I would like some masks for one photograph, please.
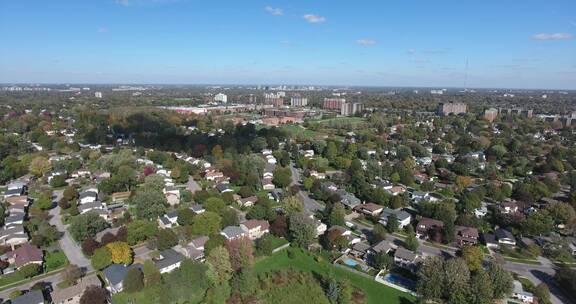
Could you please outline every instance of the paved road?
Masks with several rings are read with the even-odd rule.
[[[88,272],[92,271],[93,269],[89,260],[83,255],[81,248],[73,239],[66,226],[63,224],[61,214],[60,215],[61,209],[58,205],[56,207],[50,210],[49,213],[51,217],[49,221],[50,224],[55,226],[61,234],[61,237],[59,241],[60,248],[63,250],[71,264],[74,264]],[[58,201],[62,195],[62,191],[54,191],[54,195]]]
[[[29,282],[25,284],[19,285],[15,287],[0,291],[0,302],[7,300],[10,296],[10,293],[14,291],[15,290],[19,290],[23,291],[28,290],[35,284],[39,282],[43,282],[47,285],[51,285],[53,289],[55,287],[57,283],[61,282],[63,280],[60,273],[57,273],[52,275],[45,278],[37,279]]]
[[[187,183],[187,189],[193,193],[194,193],[197,191],[203,190],[202,189],[198,183],[194,180],[192,176],[189,176],[189,179]]]
[[[318,211],[321,211],[325,209],[324,205],[309,197],[307,193],[301,190],[297,194],[297,196],[304,204],[305,209],[310,213],[314,214]],[[295,168],[292,161],[290,165],[291,175],[291,186],[299,186],[301,185],[300,181],[301,177],[299,169]]]

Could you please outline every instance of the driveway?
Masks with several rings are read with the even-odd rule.
[[[189,176],[189,178],[187,184],[187,189],[193,193],[194,193],[197,191],[203,190],[202,189],[198,183],[194,180],[192,176]]]
[[[49,211],[50,217],[49,223],[57,228],[61,235],[59,242],[60,247],[67,257],[71,264],[74,264],[88,272],[92,271],[93,269],[89,260],[83,255],[81,248],[74,240],[68,230],[66,226],[63,224],[61,214],[61,208],[57,206]],[[61,191],[55,191],[54,194],[55,197],[61,197],[62,193]]]

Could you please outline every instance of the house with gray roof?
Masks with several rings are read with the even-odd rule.
[[[181,263],[184,259],[184,256],[173,249],[166,249],[168,250],[161,251],[158,259],[153,259],[153,262],[157,269],[162,273],[168,273],[180,267]]]
[[[247,234],[241,227],[237,226],[227,226],[219,233],[222,235],[228,240],[239,239],[237,238],[245,237],[248,235]]]
[[[388,222],[388,218],[393,215],[397,218],[399,224],[399,228],[403,228],[411,223],[411,215],[407,212],[402,209],[396,209],[384,208],[380,216],[380,220],[379,221],[382,225],[386,226]]]
[[[120,292],[123,290],[123,281],[128,271],[129,270],[134,268],[138,269],[142,272],[142,265],[138,264],[134,264],[127,267],[125,265],[117,264],[112,264],[103,270],[104,278],[108,286],[106,287],[112,294]]]
[[[11,303],[14,304],[41,304],[45,303],[45,301],[43,293],[41,290],[32,290],[24,294],[13,299],[12,299]]]

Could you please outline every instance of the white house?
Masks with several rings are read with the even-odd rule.
[[[177,252],[173,249],[168,249],[160,252],[160,256],[152,261],[161,274],[171,272],[176,269],[179,268],[184,258],[184,256]]]
[[[261,238],[264,234],[269,233],[269,225],[268,221],[264,220],[249,220],[240,224],[240,228],[245,231],[250,239],[253,240]]]

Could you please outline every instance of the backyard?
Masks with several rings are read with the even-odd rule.
[[[273,271],[285,268],[293,268],[301,271],[310,272],[324,276],[332,275],[337,279],[344,280],[349,280],[352,285],[363,290],[366,295],[367,303],[400,303],[402,304],[413,303],[414,297],[383,285],[377,282],[372,278],[365,277],[337,267],[331,264],[330,261],[317,261],[313,255],[298,249],[290,248],[267,257],[263,258],[256,263],[255,270],[258,273]]]

